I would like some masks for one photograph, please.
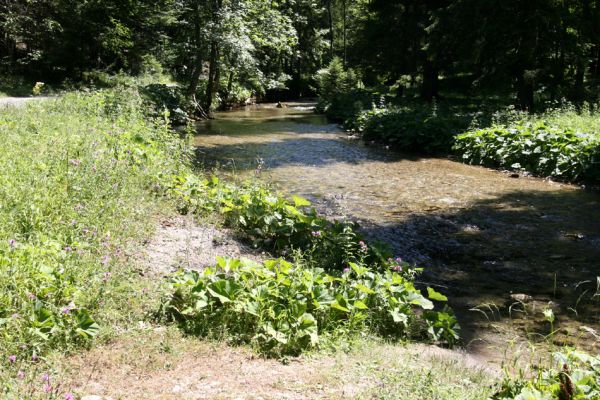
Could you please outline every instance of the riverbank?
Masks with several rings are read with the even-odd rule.
[[[192,172],[185,161],[192,153],[186,143],[174,135],[163,119],[149,120],[136,93],[109,91],[84,95],[71,94],[54,102],[34,103],[0,113],[0,131],[4,138],[3,203],[10,206],[0,210],[3,259],[0,326],[3,342],[0,367],[3,395],[7,398],[77,398],[89,395],[145,397],[169,395],[156,387],[157,382],[174,382],[170,390],[193,398],[202,390],[228,399],[243,389],[216,375],[218,370],[190,361],[193,355],[211,365],[222,357],[250,366],[244,373],[266,377],[253,388],[267,396],[294,395],[284,363],[295,362],[311,374],[297,384],[324,398],[360,397],[383,391],[393,398],[398,393],[420,393],[420,398],[482,398],[500,389],[496,376],[470,357],[405,342],[455,343],[456,326],[452,311],[445,307],[447,288],[416,278],[411,263],[391,257],[361,235],[375,229],[357,230],[351,214],[332,213],[327,220],[312,211],[300,188],[285,198],[257,180],[243,185]],[[314,156],[325,164],[332,180],[356,175],[338,167],[363,165],[376,174],[363,147],[348,147],[330,125],[319,126],[308,109],[267,109],[268,119],[247,110],[239,124],[227,118],[204,122],[219,130],[219,122],[241,130],[236,134],[220,129],[221,138],[235,137],[238,155],[253,149],[245,140],[266,145],[270,152],[260,152],[263,162],[256,165],[256,153],[247,159],[250,175],[273,175],[286,164],[272,165],[279,157],[295,163]],[[304,184],[309,178],[327,182],[314,168],[312,175],[293,164],[294,182]],[[210,390],[190,384],[180,376],[188,368],[198,380],[208,376]],[[204,270],[213,255],[251,258],[255,261],[220,260]],[[307,146],[304,150],[293,147],[296,156],[289,159],[281,145],[300,144]],[[354,160],[339,165],[334,158],[349,151]],[[268,128],[287,133],[288,138],[269,138]],[[203,349],[207,343],[216,343],[217,356]],[[278,357],[283,365],[260,357],[248,363],[256,355]],[[320,210],[324,207],[323,196],[311,196]],[[181,266],[201,271],[170,274]],[[265,262],[274,255],[285,257],[288,261]],[[280,388],[266,382],[283,376]],[[117,376],[124,385],[106,387]],[[209,154],[223,157],[217,147]],[[463,388],[466,379],[474,385]],[[415,368],[404,368],[410,360]],[[259,293],[261,301],[250,300]]]

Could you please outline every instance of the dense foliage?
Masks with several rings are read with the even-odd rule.
[[[579,400],[600,398],[600,358],[576,351],[570,351],[566,353],[557,353],[553,355],[555,367],[540,370],[533,379],[527,379],[523,377],[517,379],[508,378],[503,382],[501,390],[493,396],[493,400]]]
[[[143,73],[149,65],[161,65],[181,83],[188,97],[197,98],[199,106],[208,113],[212,107],[236,104],[252,95],[296,96],[311,95],[318,79],[314,74],[335,58],[344,70],[351,71],[369,87],[388,87],[400,98],[416,94],[428,101],[453,93],[469,96],[484,93],[512,97],[519,107],[533,111],[545,101],[566,98],[577,103],[587,99],[597,100],[600,79],[599,4],[596,0],[475,2],[471,0],[416,3],[403,0],[241,0],[133,0],[125,2],[87,0],[74,4],[66,0],[18,0],[1,3],[0,8],[0,72],[10,75],[22,75],[30,81],[81,81],[89,71]]]
[[[314,347],[331,335],[338,337],[345,333],[353,335],[364,332],[395,338],[423,337],[428,331],[430,339],[453,343],[458,339],[456,318],[446,312],[433,312],[433,303],[422,295],[412,284],[414,272],[400,262],[386,272],[376,272],[360,263],[350,263],[343,273],[329,275],[322,269],[307,268],[300,263],[292,264],[283,260],[271,260],[260,264],[249,261],[219,259],[217,266],[200,271],[180,272],[172,280],[173,293],[165,305],[165,311],[181,323],[185,330],[191,333],[224,337],[235,343],[252,343],[263,353],[274,355],[296,354]],[[429,288],[430,299],[445,301],[445,297]],[[414,309],[427,310],[422,319],[414,313]]]
[[[554,177],[559,179],[572,181],[579,180],[600,181],[600,126],[597,112],[586,111],[579,113],[560,110],[547,113],[538,117],[529,117],[521,115],[519,119],[497,124],[489,128],[472,130],[457,136],[455,149],[465,161],[476,164],[515,170],[524,170],[537,175]]]

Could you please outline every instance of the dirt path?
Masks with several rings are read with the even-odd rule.
[[[32,101],[36,101],[52,99],[54,97],[46,96],[40,97],[0,97],[0,107],[4,107],[11,106],[18,107],[22,106],[28,102]]]
[[[91,400],[144,399],[370,399],[378,398],[434,400],[487,398],[493,390],[492,386],[497,374],[466,354],[424,345],[392,345],[368,341],[354,347],[349,351],[340,350],[292,359],[284,362],[257,357],[250,349],[226,345],[183,336],[175,328],[147,327],[115,342],[69,359],[64,367],[65,385],[75,393]]]

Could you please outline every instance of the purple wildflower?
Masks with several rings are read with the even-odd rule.
[[[72,165],[76,167],[80,165],[81,161],[77,159],[72,159],[68,162]]]
[[[11,238],[8,242],[11,249],[14,249],[16,246],[16,240],[12,239]]]
[[[103,275],[103,279],[102,277],[103,282],[107,282],[112,274],[110,273],[112,272],[104,272]]]
[[[13,313],[11,316],[11,318],[16,319],[20,318],[20,315],[17,313]]]
[[[8,358],[9,362],[12,364],[16,362],[17,358],[17,356],[15,355],[10,355]]]
[[[368,247],[364,241],[359,241],[359,244],[361,248],[361,251],[366,252],[367,252],[368,248]]]
[[[109,263],[110,259],[110,256],[106,255],[104,256],[103,256],[101,260],[101,264],[105,265]]]
[[[322,235],[320,231],[315,231],[311,232],[311,235],[314,237],[321,237],[321,235]]]
[[[398,263],[402,263],[403,261],[401,257],[398,257],[394,260]]]
[[[75,307],[75,306],[74,302],[70,302],[68,306],[62,309],[63,314],[64,314],[68,315]]]
[[[44,382],[48,382],[50,381],[50,377],[48,373],[45,373],[42,377],[42,381]]]
[[[66,400],[73,400],[75,399],[74,395],[70,393],[66,393],[64,397],[65,399]]]
[[[44,392],[49,393],[51,393],[53,389],[52,387],[53,386],[48,383],[44,384],[43,388]]]
[[[345,274],[350,272],[350,268],[349,267],[346,267],[346,269],[345,267],[343,271]]]
[[[397,272],[401,272],[402,270],[402,266],[398,265],[394,267],[393,266],[393,270]]]
[[[72,248],[70,246],[66,246],[64,249],[66,253],[72,252]]]
[[[28,293],[28,295],[27,295],[30,300],[32,300],[36,299],[36,295],[32,293]]]
[[[23,380],[25,377],[25,373],[21,370],[19,370],[17,374],[17,378],[20,380]]]
[[[32,354],[32,361],[34,362],[38,361],[38,356],[34,354],[33,356]]]

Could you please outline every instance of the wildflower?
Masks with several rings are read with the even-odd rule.
[[[310,233],[312,234],[311,235],[314,237],[321,237],[321,232],[319,231],[314,231]]]
[[[10,355],[8,358],[9,362],[12,364],[16,362],[17,358],[17,356],[15,355]]]
[[[368,248],[368,247],[364,241],[359,241],[359,244],[361,248],[361,251],[366,252],[367,252]]]
[[[53,389],[52,387],[53,386],[48,383],[44,384],[43,388],[44,392],[49,393],[51,393]]]
[[[8,242],[11,249],[14,249],[16,246],[16,240],[12,239],[11,238]]]
[[[70,246],[66,246],[64,249],[66,253],[67,252],[68,253],[72,251],[72,248]]]
[[[104,256],[103,256],[101,260],[101,264],[105,265],[109,263],[110,259],[110,256],[106,255]]]
[[[70,393],[66,393],[64,397],[65,399],[66,400],[73,400],[75,399],[74,395]]]
[[[68,162],[72,165],[76,167],[80,165],[81,161],[77,159],[72,159]]]
[[[44,382],[48,382],[50,381],[50,377],[48,373],[45,373],[42,377],[42,381]]]
[[[36,299],[36,295],[32,293],[28,293],[28,295],[27,295],[30,300],[32,300]]]
[[[72,220],[71,223],[71,225],[75,226],[76,224],[77,226],[78,221],[76,220]]]
[[[75,307],[75,306],[74,302],[70,302],[68,306],[62,309],[63,314],[64,314],[68,315]]]
[[[393,270],[397,272],[401,272],[402,270],[402,266],[398,265],[394,267],[393,266]]]
[[[11,316],[11,318],[16,319],[20,318],[20,315],[17,313],[13,313]]]
[[[38,361],[38,356],[34,354],[33,356],[32,354],[32,361],[34,362]]]
[[[394,260],[398,263],[402,263],[403,261],[401,257],[398,257]]]
[[[345,267],[343,271],[345,274],[350,272],[350,268],[349,267],[346,267],[346,269]]]
[[[103,275],[103,279],[102,277],[103,282],[107,282],[111,275],[112,275],[111,272],[104,272]]]
[[[25,377],[25,373],[21,370],[19,370],[17,374],[17,378],[20,380],[23,380]]]

